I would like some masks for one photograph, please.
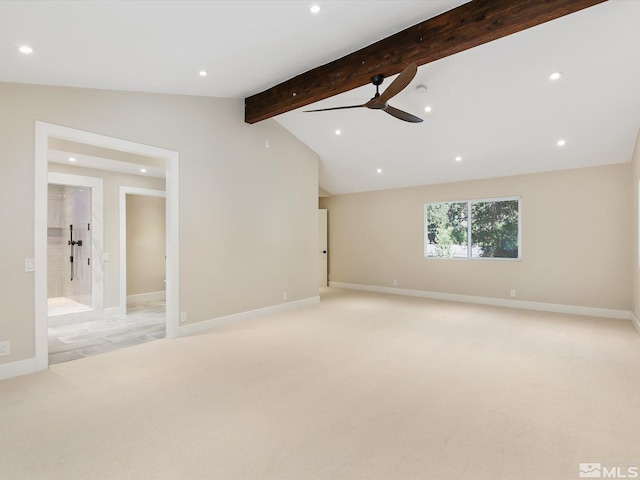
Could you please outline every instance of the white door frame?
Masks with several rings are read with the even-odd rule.
[[[103,295],[104,291],[102,253],[103,251],[103,179],[101,178],[53,172],[48,172],[48,184],[61,185],[66,185],[91,188],[91,256],[92,262],[91,267],[92,307],[91,318],[101,318],[104,312],[103,307]]]
[[[119,283],[120,291],[119,297],[120,301],[119,305],[120,315],[126,314],[127,304],[127,243],[126,236],[127,232],[126,213],[126,195],[136,195],[166,198],[166,191],[133,187],[121,186],[119,188],[119,231],[120,279]]]
[[[47,268],[47,209],[48,187],[48,164],[47,155],[49,138],[51,137],[132,153],[159,158],[165,160],[166,176],[166,250],[167,254],[166,273],[167,310],[166,319],[166,337],[178,337],[179,321],[179,183],[178,179],[179,156],[178,152],[52,124],[45,122],[35,121],[35,200],[34,207],[35,315],[35,349],[36,371],[48,368]]]

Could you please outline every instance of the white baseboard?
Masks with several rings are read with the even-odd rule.
[[[557,304],[503,299],[486,297],[453,294],[434,292],[368,285],[337,282],[330,282],[329,285],[333,287],[382,293],[420,297],[441,300],[497,306],[522,309],[589,316],[627,320],[631,319],[631,312],[622,310],[596,308]]]
[[[637,333],[640,335],[640,323],[639,319],[634,315],[636,314],[631,313],[631,322],[634,327],[635,328]]]
[[[178,336],[185,336],[205,331],[228,324],[250,320],[261,317],[294,309],[314,305],[320,303],[320,297],[316,296],[305,299],[279,304],[254,310],[217,318],[191,324],[180,326]]]
[[[30,358],[32,359],[28,359],[0,365],[0,380],[8,379],[11,378],[36,372],[36,362],[35,358]]]
[[[130,295],[127,296],[127,304],[136,304],[149,302],[162,301],[166,300],[166,291],[159,291],[157,292],[152,292],[140,294]]]

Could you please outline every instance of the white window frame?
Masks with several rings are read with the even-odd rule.
[[[522,261],[522,196],[510,196],[508,197],[497,197],[473,199],[461,200],[433,201],[425,202],[423,208],[423,254],[425,259],[430,260],[459,260],[463,261],[468,260],[493,261]],[[471,229],[473,220],[471,207],[471,203],[509,201],[514,200],[518,201],[518,257],[514,258],[500,257],[472,257]],[[450,204],[453,203],[467,203],[468,212],[467,233],[467,257],[436,257],[427,255],[428,235],[428,228],[427,209],[428,205],[439,204]]]

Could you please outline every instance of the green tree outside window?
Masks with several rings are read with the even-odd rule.
[[[438,203],[425,203],[425,257],[440,258],[519,258],[519,198]]]

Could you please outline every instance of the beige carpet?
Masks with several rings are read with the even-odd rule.
[[[578,479],[579,463],[640,464],[640,339],[629,322],[467,305],[422,299],[326,289],[320,305],[222,328],[202,335],[155,342],[50,367],[48,371],[0,382],[0,479],[299,479],[492,479]]]

